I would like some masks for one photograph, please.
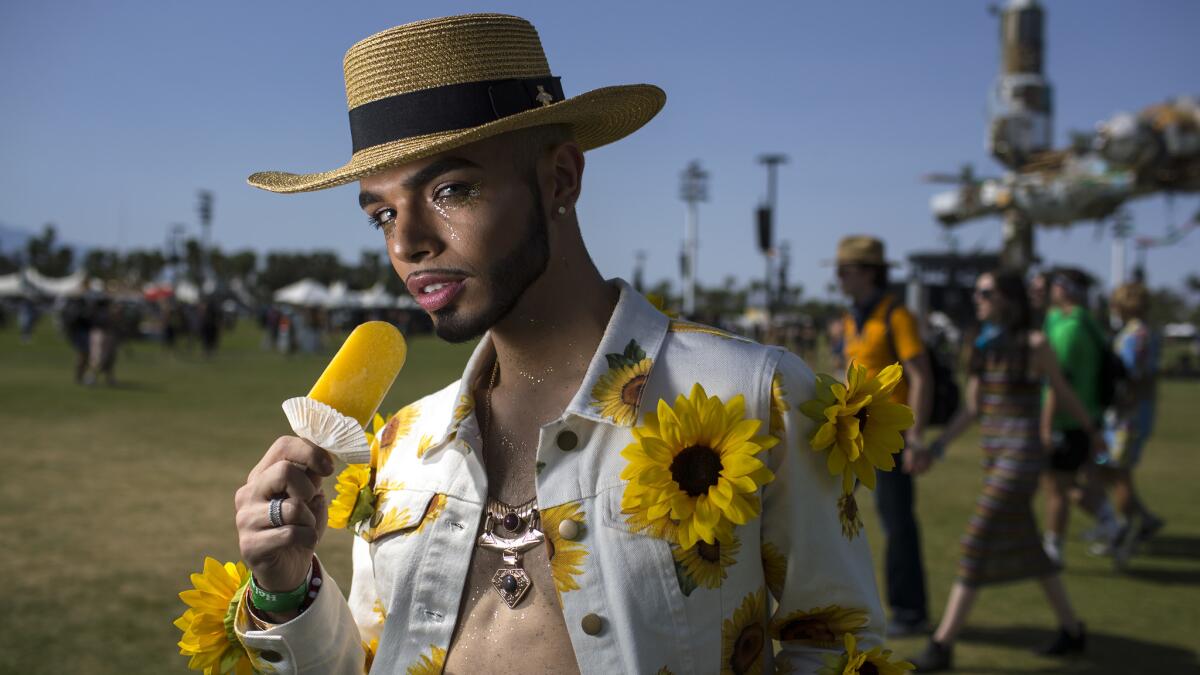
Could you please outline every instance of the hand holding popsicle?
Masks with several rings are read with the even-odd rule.
[[[325,529],[328,509],[321,480],[335,471],[331,453],[346,462],[366,462],[370,458],[363,427],[376,411],[404,363],[407,349],[399,330],[385,322],[369,322],[356,327],[306,397],[289,399],[283,406],[297,436],[282,436],[270,447],[235,496],[236,519],[242,555],[260,587],[267,591],[288,592],[303,582],[316,547]],[[283,525],[271,524],[271,501],[282,498],[278,516]]]

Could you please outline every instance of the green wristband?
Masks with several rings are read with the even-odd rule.
[[[251,594],[250,599],[255,608],[263,611],[281,613],[298,609],[305,600],[310,582],[307,577],[301,585],[292,591],[281,593],[266,591],[260,588],[251,575],[250,586]]]

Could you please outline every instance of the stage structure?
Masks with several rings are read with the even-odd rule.
[[[977,177],[969,165],[956,174],[929,174],[926,181],[957,184],[957,189],[933,195],[929,206],[942,225],[951,226],[996,214],[1003,218],[1003,264],[1022,269],[1028,268],[1034,260],[1034,227],[1068,227],[1083,221],[1100,221],[1114,216],[1127,201],[1147,195],[1200,192],[1200,98],[1181,96],[1146,108],[1136,114],[1121,113],[1096,125],[1094,133],[1076,134],[1068,148],[1053,149],[1053,92],[1044,72],[1044,11],[1037,0],[1011,0],[999,12],[1001,28],[1001,70],[989,100],[990,117],[985,144],[990,152],[1007,170],[1001,177]],[[1127,237],[1130,233],[1125,225],[1117,235]]]

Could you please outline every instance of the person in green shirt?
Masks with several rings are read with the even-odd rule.
[[[1059,361],[1063,374],[1098,427],[1103,415],[1099,392],[1099,380],[1104,344],[1103,332],[1084,305],[1089,279],[1084,272],[1063,267],[1054,273],[1050,288],[1051,306],[1045,318],[1044,332]],[[1051,559],[1061,564],[1061,550],[1067,527],[1071,491],[1076,485],[1079,472],[1095,451],[1089,435],[1076,420],[1055,404],[1054,392],[1048,388],[1045,393],[1042,426],[1043,441],[1050,450],[1048,469],[1043,476],[1043,487],[1046,497],[1044,548]]]

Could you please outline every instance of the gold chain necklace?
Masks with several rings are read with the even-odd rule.
[[[485,407],[483,424],[481,430],[483,439],[486,439],[490,427],[492,403],[492,394],[495,384],[498,371],[498,357],[494,362],[490,377],[488,388],[485,395]]]

